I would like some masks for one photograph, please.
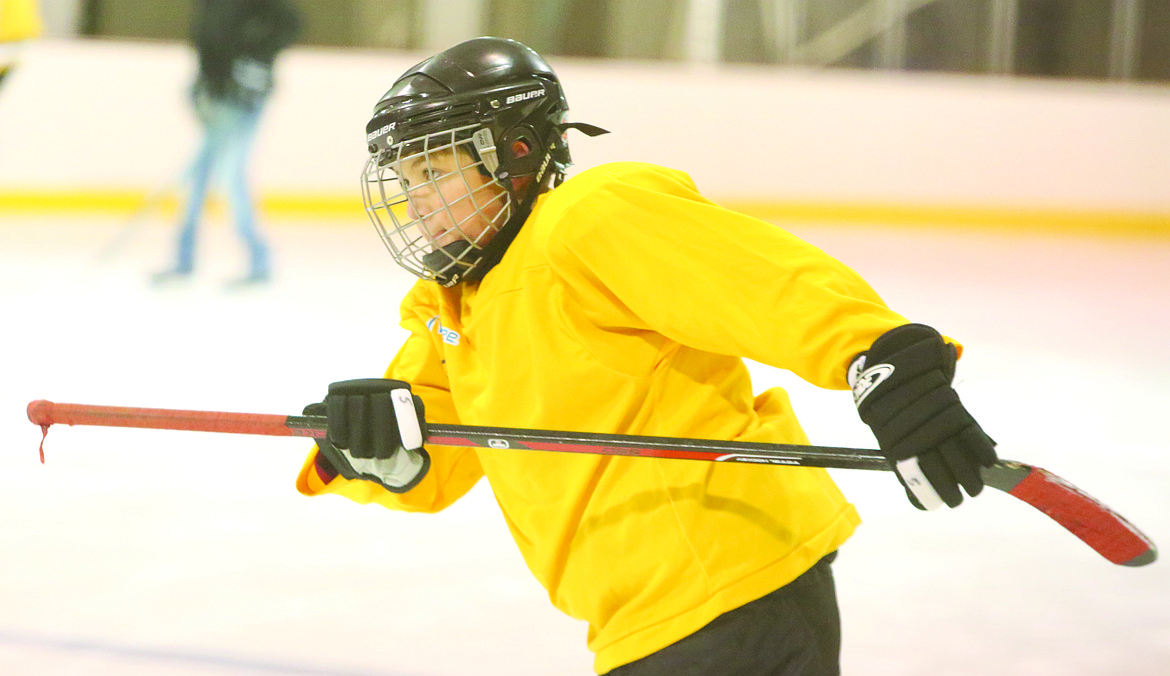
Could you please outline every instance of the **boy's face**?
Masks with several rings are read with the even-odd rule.
[[[449,149],[441,152],[419,155],[403,160],[399,167],[400,179],[408,197],[408,214],[410,219],[419,219],[436,250],[454,242],[465,239],[479,246],[486,245],[500,224],[495,222],[508,201],[506,191],[492,179],[484,176],[475,166],[475,161],[464,149]]]

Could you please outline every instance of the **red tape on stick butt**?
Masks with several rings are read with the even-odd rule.
[[[46,400],[36,400],[29,403],[27,407],[27,414],[30,421],[45,428],[52,424],[51,420],[54,404]]]
[[[278,415],[103,406],[55,403],[44,400],[35,400],[28,405],[27,412],[30,421],[41,426],[46,437],[49,425],[57,424],[126,427],[279,436],[323,436],[323,432],[288,425],[289,416]],[[43,436],[41,447],[41,455],[43,463]]]

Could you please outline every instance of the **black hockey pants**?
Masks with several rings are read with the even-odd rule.
[[[611,670],[607,676],[838,676],[840,672],[839,657],[841,637],[840,618],[830,564],[836,556],[836,551],[822,559],[808,571],[789,584],[757,600],[721,615],[695,633],[646,657]]]

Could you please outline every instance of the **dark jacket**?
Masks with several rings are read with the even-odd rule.
[[[248,104],[260,104],[272,89],[272,67],[277,55],[296,40],[300,31],[300,19],[294,7],[284,0],[195,0],[190,39],[198,52],[199,72],[196,91],[216,99],[225,99]]]

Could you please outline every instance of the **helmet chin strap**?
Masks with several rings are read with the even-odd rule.
[[[524,203],[518,207],[501,229],[481,251],[477,259],[462,277],[463,281],[479,281],[489,271],[501,261],[508,248],[519,232],[523,223],[527,220],[536,197],[540,191],[534,187],[526,197]]]
[[[536,199],[543,190],[548,176],[547,172],[555,146],[550,146],[538,172],[530,184],[523,198],[510,215],[508,219],[491,240],[478,253],[466,251],[473,245],[465,240],[459,240],[423,256],[423,262],[431,269],[441,268],[453,258],[471,263],[470,267],[462,271],[440,273],[436,277],[436,281],[446,288],[459,283],[479,281],[489,271],[499,263],[529,215]],[[458,259],[461,254],[464,258]]]
[[[452,268],[436,274],[435,281],[446,288],[464,282],[478,281],[501,260],[508,247],[518,234],[521,227],[528,217],[536,196],[540,193],[540,189],[532,189],[525,197],[523,203],[513,211],[510,217],[491,240],[479,251],[469,251],[473,246],[470,241],[462,239],[450,243],[422,256],[421,261],[429,270],[442,270],[445,266]],[[469,265],[466,269],[460,263]]]
[[[423,255],[421,259],[426,268],[432,270],[439,270],[458,261],[471,246],[470,242],[466,240],[457,240]],[[452,274],[446,271],[436,274],[436,281],[445,286],[451,286],[462,279],[462,275],[458,273]]]
[[[462,272],[437,274],[436,281],[446,288],[459,283],[479,281],[502,260],[505,253],[527,219],[538,196],[544,191],[550,175],[546,172],[552,163],[552,157],[557,147],[555,142],[549,145],[539,169],[522,200],[494,237],[476,254],[466,252],[473,245],[465,240],[459,240],[423,256],[422,260],[429,269],[440,268],[452,259],[470,261],[470,267]],[[563,132],[574,128],[591,137],[609,133],[606,129],[583,123],[562,123],[556,126]],[[559,184],[564,175],[558,171],[554,171],[554,186]]]
[[[466,270],[450,276],[445,273],[436,278],[440,284],[447,287],[463,282],[473,282],[481,280],[487,273],[501,261],[508,248],[529,216],[536,198],[541,192],[540,185],[534,181],[523,201],[513,212],[505,223],[491,240],[478,253],[474,252],[467,254],[463,260],[467,260],[472,264]],[[466,240],[459,240],[443,247],[441,251],[429,253],[423,257],[424,263],[430,264],[428,258],[437,256],[440,266],[448,256],[457,258],[473,245]]]

